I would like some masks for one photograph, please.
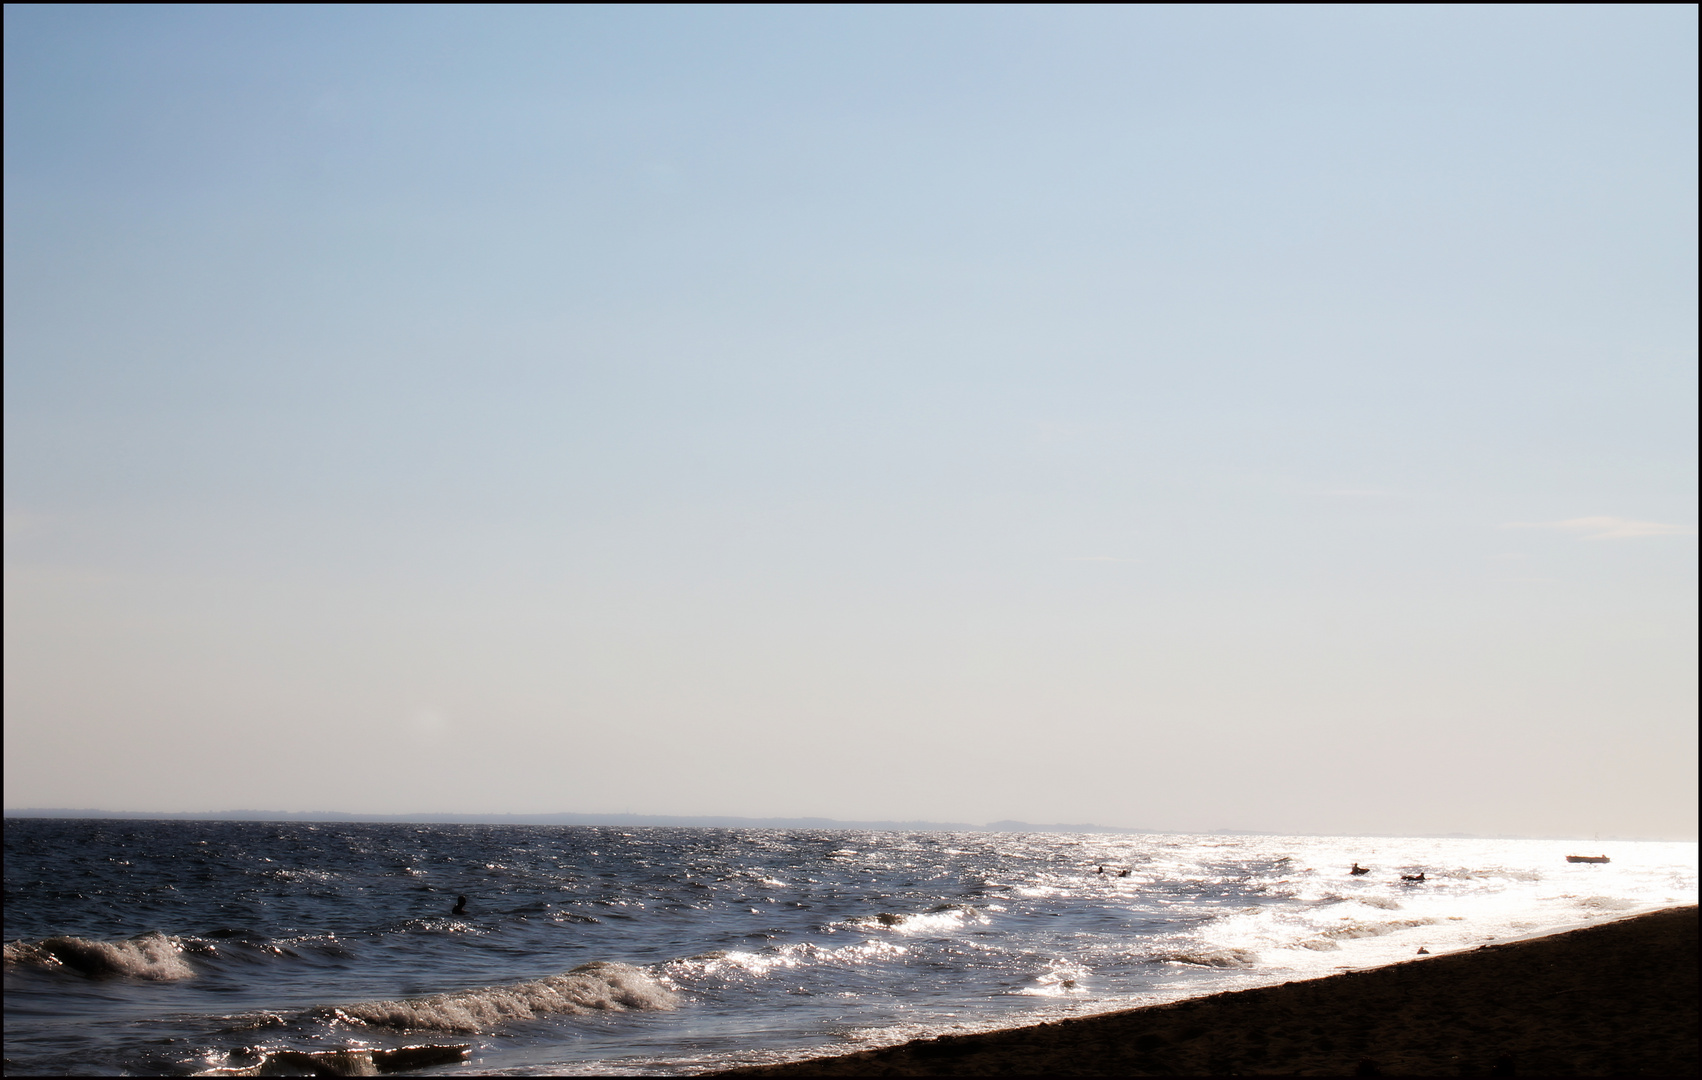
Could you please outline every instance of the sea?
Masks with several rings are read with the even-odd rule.
[[[1696,843],[1215,835],[932,832],[426,824],[14,819],[5,820],[5,1071],[11,1074],[177,1075],[283,1066],[287,1053],[434,1045],[466,1048],[464,1061],[378,1057],[405,1073],[482,1075],[681,1074],[872,1048],[930,1035],[1011,1027],[1438,955],[1698,901]],[[1568,863],[1567,854],[1608,855],[1607,863]]]

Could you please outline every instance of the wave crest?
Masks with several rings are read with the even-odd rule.
[[[593,1011],[668,1010],[677,1006],[677,995],[638,968],[618,963],[592,962],[564,974],[517,984],[466,990],[417,999],[372,1001],[316,1010],[320,1015],[357,1025],[403,1029],[477,1033],[507,1023],[552,1014],[579,1014]]]
[[[19,941],[4,945],[4,961],[7,966],[31,966],[49,969],[67,969],[89,977],[128,977],[157,981],[174,981],[194,977],[196,973],[183,957],[188,942],[155,931],[131,939],[112,941],[93,940],[70,936],[55,937],[32,943]],[[207,951],[211,951],[211,945],[199,943]]]
[[[1259,955],[1253,950],[1241,948],[1200,948],[1192,950],[1180,950],[1154,954],[1147,958],[1150,963],[1176,963],[1199,967],[1222,968],[1245,968],[1257,965]]]
[[[1333,951],[1340,948],[1339,941],[1383,936],[1402,930],[1435,924],[1438,920],[1432,916],[1380,922],[1349,921],[1344,925],[1324,930],[1317,934],[1294,942],[1295,946],[1314,951]]]
[[[988,924],[989,918],[971,905],[943,903],[923,913],[900,913],[882,912],[875,915],[854,917],[842,924],[863,931],[888,930],[903,934],[947,933],[971,924]]]

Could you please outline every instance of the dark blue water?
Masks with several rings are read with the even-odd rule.
[[[1542,843],[1291,838],[1160,837],[368,824],[6,820],[6,1071],[18,1074],[183,1074],[258,1061],[241,1052],[466,1043],[471,1060],[409,1071],[670,1073],[853,1049],[937,1031],[988,1028],[1387,961],[1426,943],[1432,952],[1492,937],[1695,899],[1695,845],[1622,845],[1612,867],[1572,867]],[[1426,889],[1402,888],[1397,869],[1427,869]],[[1376,876],[1348,876],[1349,857],[1377,861]],[[470,897],[464,918],[450,914],[457,895]]]

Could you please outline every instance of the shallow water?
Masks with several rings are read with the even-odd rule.
[[[187,1073],[251,1060],[229,1056],[245,1047],[320,1049],[470,1042],[472,1062],[423,1072],[670,1073],[860,1049],[926,1034],[1002,1027],[1377,964],[1697,901],[1696,844],[1439,839],[1032,834],[7,819],[6,829],[5,1069],[10,1073]],[[1608,865],[1567,864],[1566,853],[1610,854]],[[449,915],[456,895],[471,897],[464,919]],[[1355,859],[1372,873],[1350,876]]]

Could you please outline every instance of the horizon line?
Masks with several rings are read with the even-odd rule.
[[[629,813],[433,813],[381,814],[323,810],[303,811],[275,811],[236,809],[220,811],[144,811],[32,807],[0,809],[0,817],[24,819],[293,822],[312,821],[343,823],[536,825],[603,827],[734,828],[806,829],[909,832],[1020,832],[1139,835],[1296,836],[1409,839],[1563,840],[1582,841],[1696,843],[1695,837],[1608,836],[1446,833],[1316,833],[1238,829],[1184,830],[1116,827],[1087,823],[1033,823],[1009,818],[983,824],[921,820],[849,820],[820,817],[748,817],[729,815],[664,815]]]

